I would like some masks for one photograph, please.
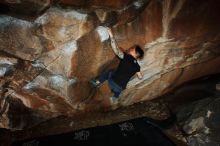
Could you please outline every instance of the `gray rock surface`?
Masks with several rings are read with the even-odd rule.
[[[202,100],[193,103],[189,105],[183,107],[180,112],[179,111],[177,115],[178,123],[182,126],[183,130],[187,135],[187,141],[190,146],[219,146],[220,144],[220,98],[207,98]]]

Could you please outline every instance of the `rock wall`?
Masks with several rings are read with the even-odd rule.
[[[30,0],[5,0],[0,3],[0,7],[5,7],[0,16],[0,88],[0,127],[15,129],[21,129],[29,127],[51,118],[61,115],[75,114],[80,112],[96,110],[100,110],[111,107],[126,106],[139,102],[153,99],[171,91],[176,87],[185,82],[207,75],[216,73],[220,71],[220,31],[218,27],[220,24],[220,20],[218,15],[220,10],[220,4],[218,0],[207,1],[205,0],[183,0],[179,1],[169,0],[108,0],[104,2],[100,0],[86,1],[73,0],[43,1],[40,3]],[[88,81],[97,76],[102,72],[117,65],[118,61],[111,48],[108,34],[102,26],[108,26],[112,28],[116,39],[119,45],[125,50],[135,44],[141,45],[145,51],[145,57],[140,63],[144,77],[141,81],[135,77],[130,81],[126,90],[122,93],[118,105],[109,105],[109,92],[105,85],[99,89],[95,90],[89,85]],[[23,9],[30,4],[34,5],[33,9]]]
[[[186,136],[187,141],[190,146],[199,145],[203,145],[208,146],[210,145],[215,146],[219,145],[220,141],[219,140],[219,136],[218,132],[220,127],[217,123],[219,123],[219,119],[217,115],[219,114],[219,98],[215,98],[211,97],[210,98],[206,98],[202,100],[200,100],[191,104],[187,105],[180,110],[177,115],[178,121],[182,128],[185,133],[186,133],[187,137]]]

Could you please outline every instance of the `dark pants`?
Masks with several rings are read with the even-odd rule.
[[[105,72],[99,76],[98,81],[99,79],[100,83],[102,83],[107,80],[108,80],[108,84],[111,89],[111,90],[114,94],[113,96],[114,98],[118,98],[120,94],[123,90],[122,87],[121,87],[115,83],[112,79],[112,77],[113,71],[111,70],[106,72]]]

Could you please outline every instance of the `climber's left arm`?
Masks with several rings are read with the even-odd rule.
[[[120,59],[123,59],[124,58],[124,54],[120,49],[114,37],[111,29],[109,28],[107,28],[110,38],[111,42],[111,45],[114,52]]]
[[[141,80],[142,78],[143,80],[143,75],[141,71],[136,73],[138,78]]]

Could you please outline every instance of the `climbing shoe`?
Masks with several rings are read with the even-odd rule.
[[[118,102],[118,98],[117,98],[113,96],[111,97],[110,98],[110,103],[113,104],[117,104]]]
[[[94,80],[90,80],[90,82],[93,87],[97,87],[101,84],[100,81],[93,79]]]

